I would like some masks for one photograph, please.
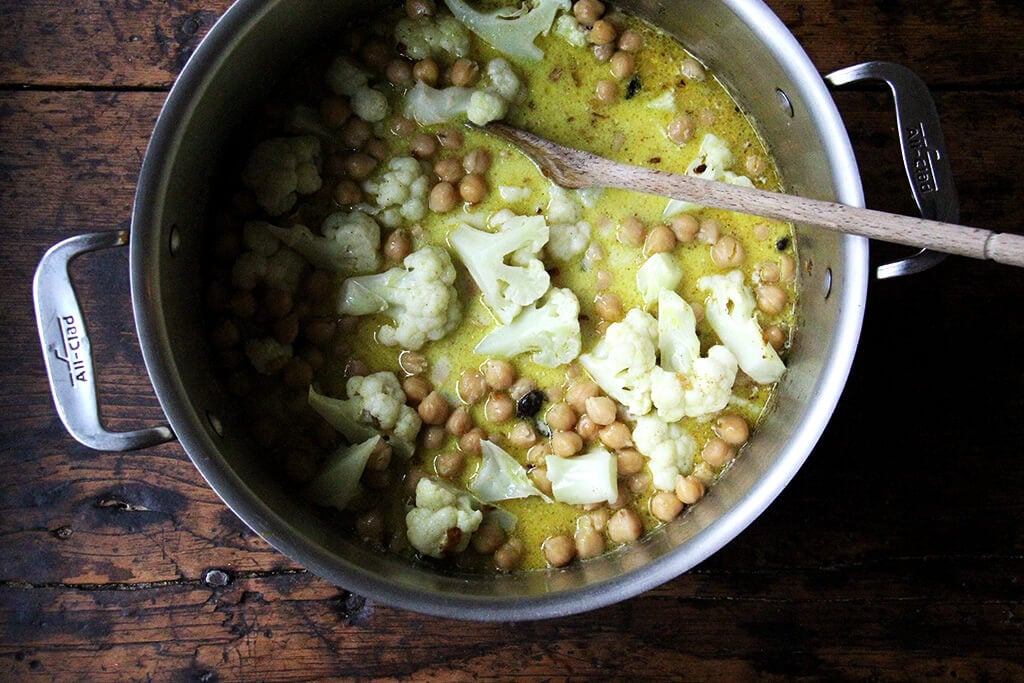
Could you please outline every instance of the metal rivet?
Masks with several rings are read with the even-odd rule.
[[[180,250],[181,240],[180,232],[178,227],[176,224],[171,226],[169,238],[169,250],[171,256],[176,256]]]
[[[223,437],[224,433],[223,423],[218,416],[210,412],[207,412],[207,419],[212,429],[218,436]]]
[[[823,281],[824,287],[824,298],[827,300],[829,297],[831,292],[833,281],[831,267],[825,269]]]
[[[795,114],[793,105],[788,95],[782,89],[776,89],[776,95],[783,112],[790,118],[794,117]]]

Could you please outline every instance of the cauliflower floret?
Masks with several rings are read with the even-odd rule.
[[[345,55],[334,58],[326,73],[325,79],[328,86],[335,94],[349,97],[353,112],[361,119],[368,122],[377,122],[383,120],[390,111],[386,95],[369,85],[370,73],[364,70]]]
[[[417,483],[415,506],[406,514],[407,537],[411,545],[421,554],[437,558],[441,558],[448,554],[463,552],[468,546],[472,535],[479,527],[484,515],[473,508],[473,497],[444,483],[425,477]]]
[[[584,252],[590,244],[591,234],[591,224],[581,220],[583,207],[578,195],[552,183],[549,189],[549,202],[545,212],[550,228],[550,238],[547,248],[548,255],[558,261],[567,261]]]
[[[695,440],[679,422],[669,423],[652,414],[638,418],[632,434],[634,444],[638,451],[648,458],[648,467],[651,472],[653,483],[656,489],[664,491],[674,491],[676,479],[679,474],[687,475],[692,472],[697,446]]]
[[[536,62],[543,58],[544,53],[533,43],[538,36],[549,32],[559,10],[568,11],[571,7],[569,0],[535,0],[532,9],[525,11],[525,7],[515,8],[501,8],[488,12],[477,10],[462,0],[444,0],[446,4],[458,20],[491,46],[509,58],[529,62]]]
[[[698,288],[708,293],[705,303],[705,314],[708,321],[722,342],[735,356],[741,369],[757,382],[764,384],[778,381],[786,369],[776,350],[765,340],[756,315],[756,302],[752,291],[745,285],[742,271],[735,270],[723,275],[704,276],[698,280]]]
[[[510,324],[497,327],[486,335],[473,350],[478,354],[507,358],[531,351],[533,361],[543,366],[554,367],[570,362],[580,354],[581,342],[579,319],[579,303],[574,293],[570,289],[551,288],[543,301],[524,309]]]
[[[393,157],[382,174],[364,181],[362,188],[375,198],[375,205],[376,217],[382,225],[392,228],[400,227],[406,222],[418,221],[426,215],[427,207],[427,195],[429,188],[429,179],[416,159],[412,157]]]
[[[373,436],[361,443],[353,445],[343,445],[334,451],[317,474],[304,488],[305,496],[315,504],[342,510],[346,508],[359,489],[359,482],[371,455],[381,440],[381,436]]]
[[[250,221],[243,226],[243,243],[248,249],[238,256],[232,268],[232,284],[241,289],[252,289],[261,283],[293,294],[297,291],[307,267],[306,261],[298,253],[287,247],[283,246],[268,228],[270,224],[260,221]]]
[[[510,106],[521,99],[523,90],[521,82],[512,67],[505,59],[496,58],[489,61],[483,77],[476,88],[453,86],[441,89],[433,88],[420,81],[406,94],[404,108],[405,116],[412,118],[422,125],[431,125],[449,121],[464,116],[477,125],[482,125],[505,117]]]
[[[329,215],[321,226],[321,235],[315,235],[306,226],[296,225],[286,229],[263,222],[266,230],[299,253],[311,264],[319,269],[350,274],[359,274],[373,272],[380,266],[380,227],[372,217],[360,210],[349,212],[339,211]]]
[[[587,453],[568,458],[552,455],[546,456],[547,475],[551,483],[553,497],[556,501],[569,504],[586,505],[607,502],[611,504],[618,498],[617,471],[617,458],[601,447]]]
[[[293,356],[293,347],[289,344],[283,344],[273,337],[255,338],[247,340],[244,346],[244,351],[254,369],[261,374],[271,374],[282,367],[285,361]]]
[[[550,278],[542,263],[536,256],[548,241],[549,229],[542,216],[517,216],[513,214],[502,221],[497,232],[489,233],[461,224],[451,233],[449,240],[482,293],[484,301],[500,322],[507,325],[519,314],[523,307],[533,303],[546,293],[550,285]]]
[[[586,31],[580,26],[579,21],[569,14],[561,14],[555,21],[553,30],[555,34],[562,38],[575,47],[586,47],[590,45]]]
[[[452,331],[460,321],[461,311],[455,286],[456,272],[447,251],[441,247],[428,245],[408,255],[403,261],[403,265],[378,274],[350,277],[343,283],[339,296],[338,313],[350,315],[365,315],[384,311],[394,321],[394,325],[384,325],[377,335],[382,344],[418,351],[427,341],[436,341]]]
[[[686,169],[685,174],[709,180],[724,182],[730,184],[748,187],[753,187],[753,183],[748,177],[739,175],[727,170],[734,163],[734,158],[725,141],[709,132],[702,140],[698,155]],[[701,205],[686,201],[673,199],[668,202],[663,212],[663,218],[666,219],[679,213],[700,210]]]
[[[420,60],[430,57],[436,58],[446,56],[453,58],[464,57],[469,54],[471,47],[471,36],[469,30],[452,15],[437,15],[432,17],[423,17],[415,19],[405,18],[398,21],[393,35],[401,53],[415,60]]]
[[[319,171],[320,151],[320,142],[314,135],[288,138],[272,138],[259,143],[253,150],[243,171],[242,179],[245,186],[254,192],[257,203],[270,215],[280,215],[291,209],[296,204],[298,194],[312,194],[320,189],[322,182]]]
[[[677,259],[668,253],[657,253],[648,258],[638,270],[636,278],[638,290],[640,291],[645,307],[649,307],[658,300],[660,293],[664,290],[674,291],[681,281],[683,276],[682,268]]]
[[[411,457],[422,422],[416,410],[406,404],[406,396],[394,373],[383,371],[364,376],[351,377],[346,384],[347,399],[332,398],[319,393],[311,385],[308,394],[309,405],[347,439],[351,443],[358,443],[379,434],[387,438],[395,452],[404,457]]]
[[[593,351],[579,356],[580,363],[607,394],[621,403],[635,416],[646,415],[651,409],[651,374],[656,365],[657,322],[653,316],[639,309],[631,309],[622,321],[610,325],[603,336],[594,347]]]

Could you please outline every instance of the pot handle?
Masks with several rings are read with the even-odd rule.
[[[915,201],[923,218],[951,223],[959,223],[959,202],[934,101],[925,83],[911,70],[899,64],[881,61],[873,61],[837,70],[824,78],[833,88],[861,81],[880,81],[888,84],[893,96],[900,142],[905,169]],[[876,276],[882,279],[921,272],[939,264],[947,255],[942,253],[923,249],[910,257],[877,267]]]
[[[68,271],[70,262],[79,255],[95,250],[128,245],[129,232],[120,230],[84,234],[66,239],[50,248],[41,259],[33,279],[33,294],[37,324],[51,390],[58,414],[69,433],[79,442],[96,450],[121,451],[148,447],[172,440],[176,437],[167,425],[125,432],[109,432],[100,423],[98,398],[94,377],[91,348],[82,313]]]

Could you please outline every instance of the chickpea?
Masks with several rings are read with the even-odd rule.
[[[639,494],[649,490],[652,484],[652,476],[650,472],[643,470],[626,478],[626,484],[629,491],[634,494]]]
[[[298,336],[299,330],[299,320],[298,316],[293,314],[280,319],[274,323],[274,336],[276,340],[283,344],[292,344]]]
[[[703,66],[693,58],[688,58],[683,60],[681,67],[681,74],[688,79],[698,81],[704,81],[706,78],[706,72]]]
[[[451,67],[449,74],[449,80],[453,86],[466,87],[472,86],[479,79],[480,68],[479,64],[473,60],[465,58],[457,58]]]
[[[779,261],[780,273],[780,279],[784,282],[791,282],[795,280],[796,274],[796,263],[794,259],[787,254],[782,256]]]
[[[613,102],[618,98],[618,86],[613,80],[603,79],[596,82],[595,94],[598,101],[605,104]]]
[[[450,413],[450,409],[447,402],[441,394],[434,390],[425,397],[420,402],[417,408],[420,417],[425,424],[432,425],[442,425],[446,423]],[[419,376],[407,378],[410,380],[417,379]]]
[[[651,498],[649,506],[651,514],[658,519],[664,522],[668,522],[676,518],[682,512],[683,504],[676,496],[674,492],[660,491]]]
[[[604,291],[611,287],[613,280],[613,276],[609,271],[601,270],[597,272],[595,280],[595,289],[598,291]]]
[[[464,136],[462,132],[457,129],[452,128],[443,130],[438,135],[439,141],[443,149],[452,150],[457,149],[461,147],[464,141]]]
[[[437,153],[438,147],[438,142],[435,136],[422,132],[414,135],[410,145],[411,154],[418,159],[423,159],[431,157]]]
[[[445,424],[446,430],[454,436],[460,437],[473,428],[473,419],[468,409],[464,406],[459,406],[453,410]]]
[[[431,425],[424,428],[421,432],[422,446],[429,450],[435,450],[441,448],[444,444],[448,436],[447,432],[443,427],[435,425]]]
[[[345,124],[351,116],[352,112],[349,102],[346,98],[336,95],[329,95],[320,102],[320,114],[325,126],[332,128],[338,128]]]
[[[673,118],[668,125],[666,132],[669,139],[676,144],[682,145],[690,141],[693,137],[695,130],[695,124],[691,115],[684,113]]]
[[[404,379],[402,385],[407,401],[412,404],[420,404],[432,393],[433,388],[428,380],[421,376],[415,375]]]
[[[405,10],[408,17],[415,20],[420,18],[433,16],[436,10],[436,6],[434,0],[406,0],[405,5]]]
[[[367,461],[366,468],[375,471],[381,471],[387,469],[390,464],[393,454],[393,448],[388,444],[381,441],[374,449]]]
[[[460,375],[457,388],[460,399],[467,404],[471,405],[476,403],[483,399],[487,392],[487,383],[483,374],[477,370],[469,369],[463,371]]]
[[[575,550],[577,555],[580,559],[586,559],[598,556],[604,552],[605,547],[605,543],[603,534],[588,524],[577,529],[574,535]]]
[[[677,475],[675,486],[675,495],[684,504],[691,505],[695,503],[703,497],[705,490],[704,484],[696,477],[692,475]]]
[[[619,80],[629,79],[633,74],[636,66],[635,56],[630,52],[619,50],[612,54],[609,61],[610,71],[613,77]]]
[[[481,455],[481,441],[486,440],[486,434],[480,427],[474,427],[460,437],[458,446],[460,451],[472,455]]]
[[[763,156],[756,154],[748,154],[745,159],[744,166],[748,176],[754,177],[763,176],[767,169],[767,162]]]
[[[586,399],[585,406],[587,415],[597,424],[603,426],[609,425],[615,421],[617,415],[616,404],[612,399],[606,396],[596,396]]]
[[[424,471],[417,469],[413,469],[407,473],[402,483],[407,496],[414,497],[419,481],[427,476]]]
[[[610,510],[606,507],[602,505],[601,507],[591,510],[586,513],[586,520],[580,520],[580,527],[589,526],[600,533],[604,532],[611,514]]]
[[[451,157],[447,157],[437,161],[434,166],[433,170],[440,180],[445,182],[452,183],[458,182],[465,174],[462,164],[457,158]]]
[[[730,235],[722,235],[714,244],[711,248],[711,257],[713,262],[718,266],[722,268],[730,268],[742,264],[745,258],[745,253],[741,243],[734,237]]]
[[[484,413],[487,420],[499,424],[507,421],[515,415],[515,403],[505,392],[495,391],[490,394],[484,406]]]
[[[609,21],[602,19],[598,19],[593,24],[588,34],[588,38],[590,42],[596,45],[604,45],[615,42],[617,36],[617,31],[614,25]]]
[[[583,439],[579,434],[573,431],[556,431],[551,438],[551,449],[554,454],[561,457],[570,457],[575,455],[583,449]]]
[[[619,36],[618,43],[618,49],[627,52],[636,53],[642,45],[643,40],[640,34],[631,30],[626,30]]]
[[[287,361],[283,371],[283,378],[285,385],[294,388],[308,387],[312,383],[313,377],[313,369],[306,361],[298,357],[294,357]]]
[[[600,395],[600,389],[598,385],[591,380],[578,380],[571,385],[567,391],[565,399],[567,404],[578,414],[584,413],[586,409],[585,403],[588,398]]]
[[[531,465],[536,466],[544,465],[546,456],[551,454],[550,444],[543,442],[534,444],[527,450],[526,457],[527,462]]]
[[[463,167],[467,174],[483,175],[490,169],[492,162],[491,155],[489,151],[483,148],[476,148],[465,155],[463,159]]]
[[[440,74],[440,70],[436,61],[429,57],[415,63],[412,70],[413,78],[417,81],[423,82],[425,85],[432,86],[437,84]]]
[[[342,179],[335,187],[333,198],[336,203],[342,206],[348,206],[359,203],[363,200],[363,195],[362,190],[358,184],[350,179]]]
[[[595,296],[595,311],[600,318],[610,322],[614,322],[622,319],[624,315],[624,308],[620,297],[614,293],[608,292],[604,292]]]
[[[325,318],[315,318],[307,322],[303,328],[303,335],[310,343],[320,346],[326,345],[333,337],[337,328],[335,321]]]
[[[699,221],[693,216],[689,214],[676,215],[670,219],[669,226],[676,238],[678,242],[686,244],[692,242],[699,232],[700,226]]]
[[[711,437],[702,450],[701,456],[705,463],[713,467],[722,467],[735,458],[735,449],[724,440],[718,437]]]
[[[592,52],[596,60],[600,63],[608,62],[616,51],[614,42],[610,42],[605,44],[592,46]]]
[[[510,538],[501,545],[494,553],[494,562],[497,568],[508,571],[517,568],[522,562],[525,551],[523,542],[517,538]]]
[[[413,120],[403,117],[396,117],[390,121],[389,130],[394,135],[401,138],[407,138],[414,134],[418,129],[418,125]]]
[[[538,490],[549,496],[552,494],[552,485],[548,476],[546,466],[538,466],[530,470],[528,474],[529,477]]]
[[[714,244],[720,238],[722,229],[720,224],[717,220],[710,218],[705,218],[700,221],[699,228],[696,238],[701,242],[708,244]]]
[[[591,26],[604,15],[605,7],[603,3],[598,0],[580,0],[573,5],[573,13],[580,24],[587,26]]]
[[[758,309],[769,315],[779,315],[785,308],[787,303],[788,297],[784,289],[776,285],[770,284],[759,286],[755,291],[755,295]]]
[[[365,362],[358,359],[350,359],[345,365],[343,373],[346,378],[361,376],[366,377],[369,373],[369,369]]]
[[[537,441],[538,435],[530,422],[524,420],[516,423],[509,432],[509,443],[513,446],[519,448],[527,448],[533,445]]]
[[[567,403],[559,402],[551,406],[545,415],[545,420],[549,427],[554,430],[570,430],[574,428],[577,420],[576,412]]]
[[[457,450],[452,451],[447,451],[436,456],[433,462],[435,471],[438,475],[447,479],[453,479],[459,476],[462,472],[465,466],[465,454]]]
[[[357,117],[353,116],[349,120],[344,127],[341,135],[342,141],[346,148],[355,150],[364,146],[373,136],[373,132],[371,124]]]
[[[615,455],[617,460],[617,471],[620,476],[629,476],[637,473],[643,470],[645,463],[644,456],[636,450],[632,448],[626,448],[617,451]]]
[[[574,559],[576,552],[576,547],[573,539],[564,535],[558,535],[547,538],[542,545],[542,549],[548,563],[553,567],[562,567],[567,565]]]
[[[577,421],[575,430],[585,442],[591,442],[598,438],[601,427],[594,422],[588,415],[584,414]]]
[[[519,377],[512,385],[509,389],[509,394],[511,398],[517,402],[527,394],[537,389],[537,384],[536,380],[530,377]]]
[[[643,245],[646,237],[645,225],[635,216],[630,216],[623,221],[618,227],[616,237],[619,242],[627,246],[635,247],[639,247]]]
[[[632,445],[632,435],[628,426],[621,422],[615,422],[599,430],[599,439],[609,448],[615,450],[624,448]]]
[[[666,225],[661,224],[654,227],[647,236],[644,246],[644,254],[648,256],[653,254],[670,252],[676,248],[676,239],[672,230]]]
[[[723,414],[716,419],[714,429],[715,433],[724,441],[731,446],[741,446],[748,440],[750,432],[749,426],[744,418],[738,415],[732,414]]]
[[[428,206],[430,210],[436,213],[446,213],[454,209],[457,204],[459,198],[459,194],[455,187],[451,182],[444,181],[438,183],[432,187],[428,197]]]
[[[393,59],[388,64],[385,71],[385,75],[388,81],[397,86],[409,86],[413,84],[413,65],[409,62],[403,59]]]
[[[786,335],[782,328],[778,325],[773,324],[767,327],[763,330],[763,339],[777,351],[781,350],[785,346],[786,340]]]
[[[515,381],[515,370],[510,362],[500,359],[489,359],[483,364],[482,373],[487,385],[491,388],[496,390],[503,391],[509,389]]]
[[[776,263],[768,261],[760,264],[757,269],[758,276],[761,282],[771,284],[777,283],[780,279],[781,275],[781,271],[780,266]]]
[[[346,173],[352,180],[361,181],[369,177],[377,166],[377,159],[363,152],[355,152],[345,157],[344,164]]]
[[[637,540],[640,536],[643,530],[642,523],[636,512],[628,508],[620,508],[609,520],[607,526],[608,537],[614,542],[619,543],[627,543]]]
[[[394,53],[390,45],[383,40],[374,38],[366,42],[362,47],[360,51],[360,55],[364,63],[376,71],[384,72]]]
[[[471,538],[471,544],[475,552],[484,555],[490,555],[495,553],[507,540],[507,535],[500,525],[492,521],[483,521]]]
[[[488,191],[488,187],[485,179],[480,175],[471,173],[462,178],[458,186],[459,194],[464,201],[470,204],[475,204],[481,202],[486,198]]]
[[[765,223],[759,223],[754,228],[753,233],[756,239],[761,241],[765,241],[769,239],[771,235],[771,228]]]
[[[401,262],[412,252],[412,242],[408,231],[400,227],[388,234],[382,248],[383,253],[388,260],[396,262]]]

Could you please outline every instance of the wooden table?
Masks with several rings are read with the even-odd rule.
[[[805,467],[771,507],[733,542],[696,569],[642,596],[586,615],[519,624],[468,624],[421,616],[365,600],[306,572],[246,529],[209,489],[177,443],[126,454],[91,451],[72,440],[58,421],[47,389],[32,311],[29,282],[44,249],[73,233],[129,226],[133,192],[147,140],[166,92],[203,34],[226,8],[229,0],[109,1],[0,0],[0,378],[0,680],[303,680],[311,678],[512,679],[744,679],[1024,680],[1024,271],[955,257],[925,275],[871,283],[863,337],[850,381],[832,422]],[[897,61],[914,69],[932,87],[944,125],[966,224],[1021,233],[1024,155],[1024,4],[994,0],[915,1],[770,0],[823,73],[870,58]],[[152,424],[163,417],[145,374],[131,319],[125,249],[83,258],[76,269],[97,352],[106,421],[120,429]],[[854,141],[870,207],[906,212],[912,207],[900,169],[889,96],[863,87],[836,95]],[[873,262],[881,263],[886,248],[874,248]]]

